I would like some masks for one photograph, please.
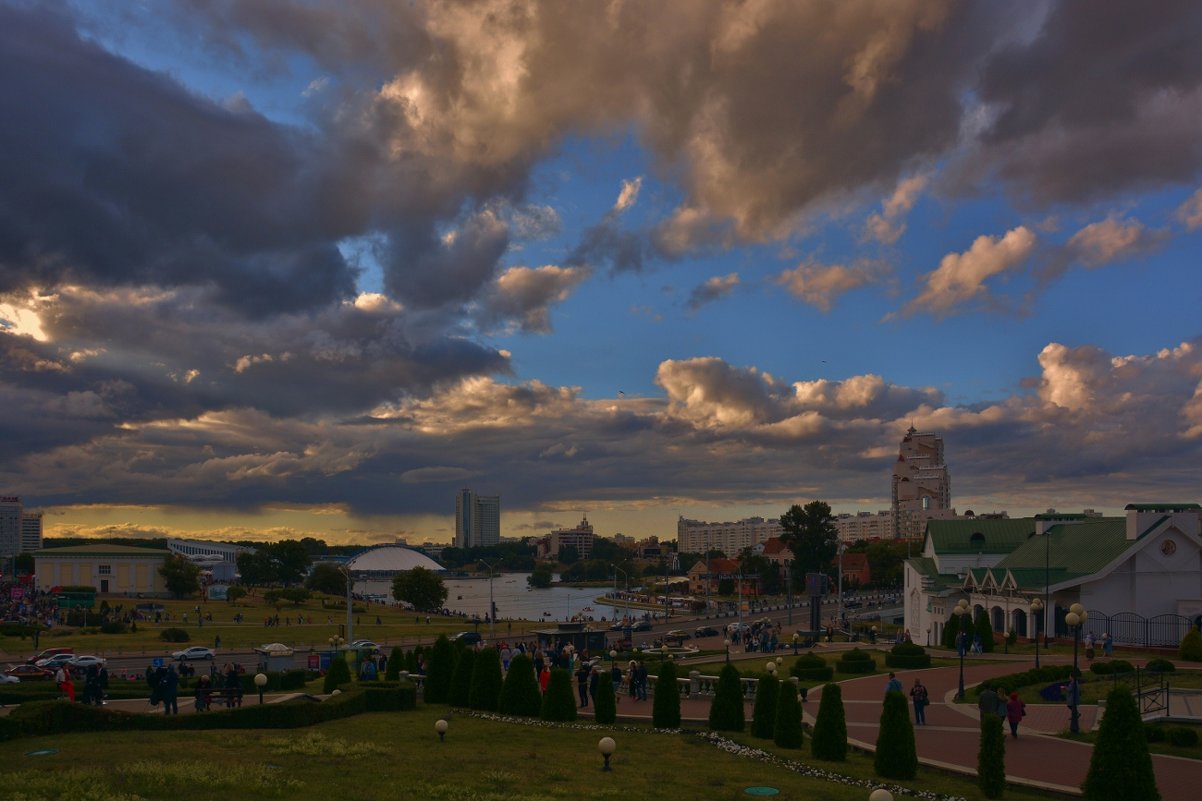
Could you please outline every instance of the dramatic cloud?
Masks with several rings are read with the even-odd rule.
[[[1008,232],[1001,238],[982,235],[975,240],[969,250],[962,253],[950,253],[942,259],[938,268],[924,277],[925,286],[921,294],[906,306],[906,312],[926,311],[939,316],[955,312],[957,307],[967,302],[987,295],[986,281],[1018,266],[1031,256],[1036,244],[1036,237],[1030,229],[1021,226]]]
[[[483,316],[487,322],[494,324],[503,321],[510,321],[522,330],[531,333],[549,333],[551,329],[550,320],[550,305],[566,300],[574,288],[588,276],[588,271],[582,268],[565,268],[551,265],[537,268],[515,267],[506,270],[497,280],[492,294],[485,300]]]
[[[740,283],[738,273],[730,273],[724,276],[714,276],[708,279],[702,284],[694,288],[690,294],[687,304],[689,309],[695,310],[706,304],[720,299],[730,294]]]
[[[876,282],[888,272],[881,263],[865,259],[850,265],[827,265],[810,262],[804,263],[793,269],[782,272],[776,279],[776,283],[785,287],[792,295],[824,312],[829,312],[836,298],[849,291]]]

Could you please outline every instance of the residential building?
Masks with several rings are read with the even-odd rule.
[[[869,561],[866,553],[844,551],[839,559],[841,563],[844,588],[871,583],[871,570]]]
[[[677,548],[680,553],[702,553],[718,549],[728,556],[735,556],[747,548],[782,534],[779,518],[765,519],[761,517],[752,517],[733,522],[704,522],[686,519],[682,516],[678,519]]]
[[[20,496],[0,496],[0,569],[6,568],[6,561],[21,552],[22,517],[23,509]]]
[[[900,443],[898,457],[894,465],[891,484],[891,511],[893,515],[893,538],[916,538],[922,535],[927,519],[956,517],[951,505],[950,476],[944,460],[944,444],[942,438],[933,433],[920,433],[911,425]]]
[[[591,557],[594,541],[594,529],[585,516],[575,528],[555,530],[541,538],[538,542],[536,556],[540,559],[558,559],[562,548],[569,546],[575,548],[580,559],[587,559]]]
[[[1050,512],[1029,518],[933,520],[928,523],[921,556],[906,561],[904,621],[916,642],[939,643],[956,603],[963,598],[974,612],[988,614],[995,632],[1014,631],[1020,638],[1033,638],[1042,631],[1054,636],[1068,635],[1064,616],[1073,603],[1083,604],[1089,616],[1082,630],[1097,637],[1109,633],[1117,643],[1147,647],[1175,647],[1191,625],[1202,625],[1202,505],[1162,504],[1128,504],[1124,518]],[[1044,605],[1037,611],[1036,598]]]
[[[115,594],[153,596],[165,596],[167,592],[164,580],[159,570],[171,554],[170,550],[103,544],[53,548],[44,548],[34,553],[36,583],[39,589],[47,590],[57,586],[93,586],[100,594]]]
[[[20,552],[35,552],[43,546],[43,511],[23,511],[21,518]]]
[[[500,496],[489,496],[479,495],[465,487],[456,496],[454,546],[461,548],[495,545],[500,542]]]
[[[742,594],[751,597],[758,594],[759,586],[759,576],[745,576],[741,574],[738,560],[733,558],[716,558],[703,559],[694,564],[687,573],[689,594],[696,596],[718,594],[721,581],[727,579],[732,581],[732,593],[736,594],[740,592],[740,583]]]
[[[770,561],[781,566],[792,562],[794,555],[792,551],[783,543],[779,537],[774,537],[752,547],[753,552],[766,558]]]
[[[853,513],[843,513],[836,516],[834,522],[840,540],[847,543],[865,540],[893,539],[896,535],[894,521],[894,515],[892,510],[883,510],[875,512],[863,511]]]

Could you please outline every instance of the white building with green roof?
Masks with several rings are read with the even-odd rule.
[[[1081,603],[1090,614],[1084,629],[1098,637],[1108,632],[1120,644],[1176,646],[1190,625],[1202,624],[1202,507],[1198,504],[1130,504],[1124,518],[1050,513],[1029,518],[938,520],[928,522],[922,554],[907,561],[905,569],[905,625],[916,642],[939,643],[954,606],[963,597],[975,611],[989,613],[994,632],[1015,631],[1019,637],[1033,638],[1037,632],[1068,633],[1063,618],[1072,603]],[[1045,605],[1042,614],[1034,615],[1032,601],[1038,597]]]

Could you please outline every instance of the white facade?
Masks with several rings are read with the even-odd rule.
[[[110,594],[156,596],[167,594],[165,583],[159,571],[171,553],[166,550],[99,544],[95,546],[77,546],[43,549],[34,553],[36,583],[39,588],[45,590],[58,586],[92,586],[100,594]]]
[[[749,518],[733,522],[714,523],[691,520],[680,517],[678,521],[677,540],[677,550],[681,553],[703,553],[709,550],[720,550],[729,557],[735,557],[744,549],[781,535],[782,531],[779,519]]]
[[[167,549],[173,553],[187,557],[196,561],[195,557],[219,557],[222,561],[235,564],[239,554],[253,552],[256,548],[249,546],[200,540],[189,540],[172,538],[167,540]]]
[[[482,496],[466,488],[456,495],[456,512],[454,543],[456,547],[463,548],[494,545],[500,543],[500,496]]]

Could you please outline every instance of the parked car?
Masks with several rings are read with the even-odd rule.
[[[357,640],[352,642],[350,648],[354,650],[367,650],[373,652],[380,652],[380,646],[373,641],[365,640]]]
[[[12,665],[4,671],[4,675],[21,681],[52,680],[54,676],[53,672],[31,664]]]
[[[452,642],[467,645],[475,645],[483,642],[482,636],[478,632],[465,631],[455,634],[452,638]]]
[[[52,671],[56,670],[58,667],[69,664],[74,657],[74,653],[62,653],[40,660],[36,662],[36,666]]]
[[[48,659],[61,654],[74,655],[74,647],[56,647],[45,649],[35,656],[26,661],[29,665],[35,665],[42,660]]]
[[[632,627],[632,631],[637,632],[646,632],[652,630],[652,624],[648,620],[643,620],[638,622]]]
[[[68,663],[72,668],[85,669],[94,666],[102,666],[106,664],[107,659],[92,655],[80,655],[70,659]]]
[[[210,648],[198,646],[193,646],[181,651],[173,652],[172,659],[179,661],[204,660],[215,660],[215,652]]]
[[[712,626],[703,626],[697,628],[694,633],[695,638],[700,638],[714,636],[721,634],[720,630]]]

